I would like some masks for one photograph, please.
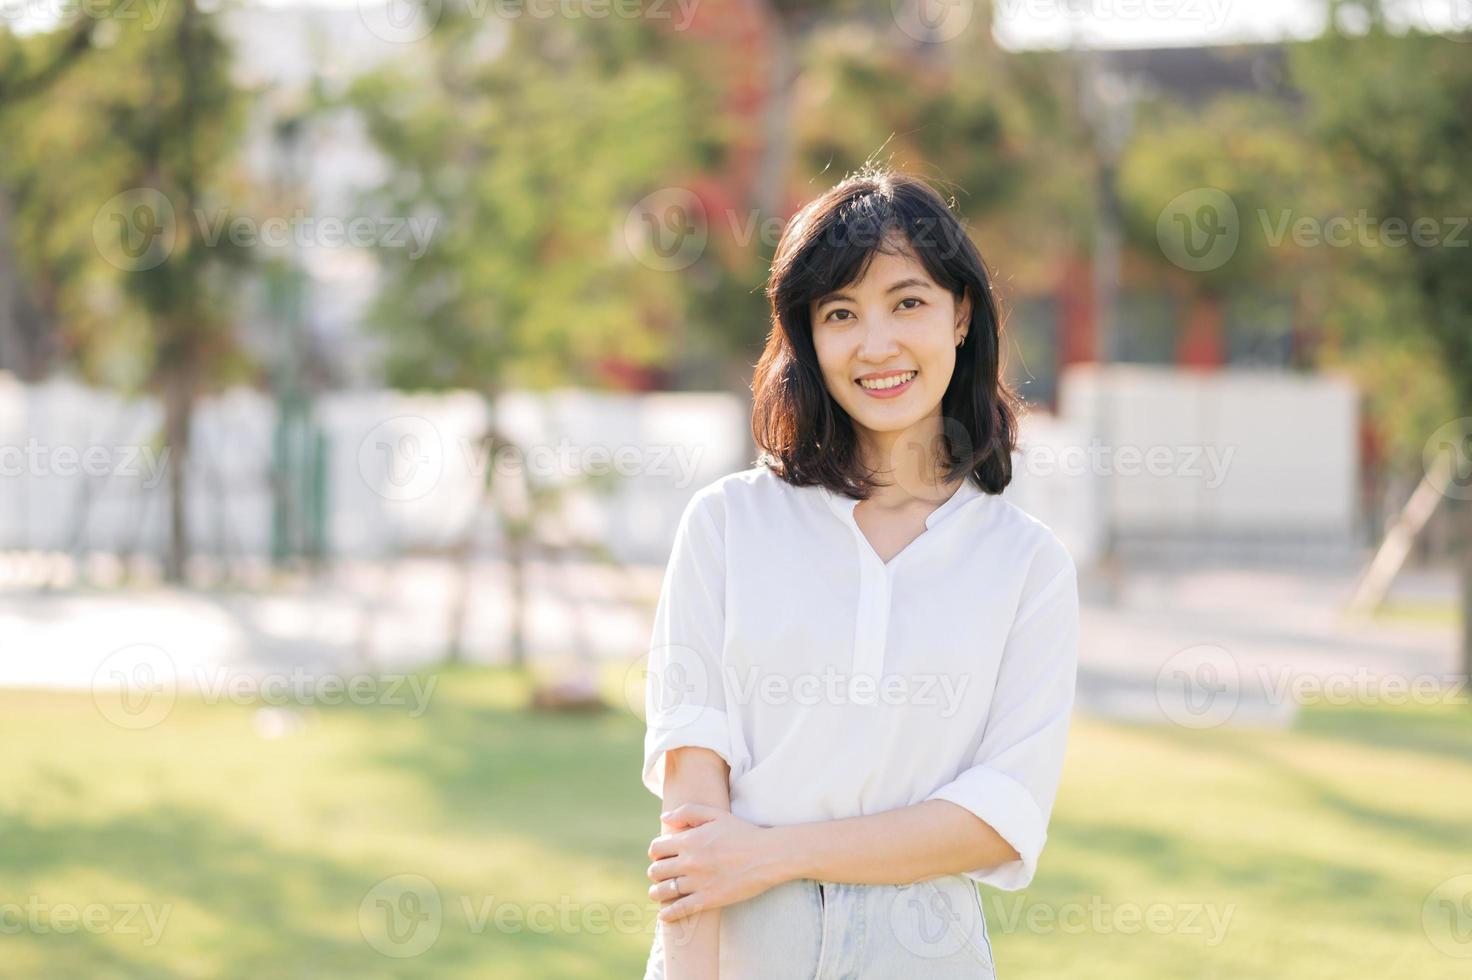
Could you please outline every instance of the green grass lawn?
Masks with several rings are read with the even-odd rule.
[[[645,847],[657,829],[657,802],[638,781],[642,725],[624,710],[597,717],[544,717],[522,711],[519,684],[505,674],[467,670],[444,674],[423,717],[392,707],[318,709],[300,731],[272,740],[258,736],[250,707],[182,701],[154,728],[129,732],[106,722],[87,693],[0,691],[0,977],[49,978],[633,978],[640,977],[656,911],[645,897]],[[1041,872],[1026,893],[983,892],[1002,979],[1283,978],[1287,980],[1450,980],[1472,976],[1472,936],[1456,933],[1434,888],[1458,874],[1472,874],[1472,707],[1308,710],[1294,732],[1146,728],[1079,718]],[[418,928],[388,929],[385,909]]]

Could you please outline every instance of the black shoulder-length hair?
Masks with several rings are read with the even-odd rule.
[[[899,244],[919,259],[932,279],[961,302],[968,293],[972,299],[970,324],[941,404],[941,450],[948,483],[966,475],[987,493],[1000,494],[1010,481],[1021,402],[1000,374],[1000,322],[988,271],[975,245],[939,195],[919,178],[903,173],[871,169],[848,178],[803,208],[787,225],[776,250],[766,291],[772,310],[771,329],[754,374],[752,432],[762,463],[793,486],[821,485],[836,493],[866,500],[878,482],[860,457],[853,421],[826,389],[812,337],[810,302],[862,279],[875,252],[893,253]]]

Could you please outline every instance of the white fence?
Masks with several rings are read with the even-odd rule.
[[[1259,372],[1182,373],[1168,368],[1114,367],[1070,369],[1062,379],[1059,418],[1037,411],[1024,419],[1021,448],[1006,497],[1054,528],[1082,565],[1094,560],[1111,528],[1117,541],[1222,539],[1353,545],[1358,531],[1356,393],[1338,378]],[[605,489],[580,489],[568,497],[567,526],[578,537],[601,540],[623,561],[664,562],[680,510],[696,488],[752,463],[748,400],[726,393],[605,394],[570,389],[544,394],[508,393],[496,405],[499,426],[529,452],[523,464],[542,483],[561,484],[587,474],[606,473]],[[169,458],[158,445],[162,411],[155,399],[129,401],[61,379],[27,387],[0,373],[0,548],[162,554],[166,540]],[[459,539],[472,515],[488,466],[479,438],[487,423],[486,405],[471,392],[418,395],[388,390],[328,394],[317,403],[313,418],[325,437],[326,545],[329,556],[376,557],[444,549]],[[269,553],[273,515],[272,459],[276,406],[267,394],[237,389],[200,403],[192,432],[187,516],[194,550],[198,554],[259,557]],[[475,539],[480,551],[498,548],[497,527],[489,521]]]
[[[736,397],[720,394],[613,395],[567,390],[547,394],[509,393],[497,403],[499,425],[528,450],[524,462],[533,477],[556,485],[576,481],[580,474],[608,473],[607,494],[595,488],[576,490],[567,501],[569,531],[598,539],[624,560],[663,561],[683,502],[702,484],[749,464],[746,410]],[[163,413],[157,399],[127,400],[65,380],[26,386],[0,373],[0,548],[162,554],[167,535],[168,455],[158,445]],[[445,548],[459,539],[472,515],[490,461],[479,447],[488,412],[479,396],[462,392],[428,395],[372,391],[332,393],[318,401],[313,416],[326,438],[326,544],[329,555],[374,557]],[[187,516],[194,551],[199,554],[259,557],[269,552],[273,514],[272,458],[276,405],[260,391],[236,390],[200,402],[189,446]],[[498,543],[491,522],[477,541],[484,548]]]

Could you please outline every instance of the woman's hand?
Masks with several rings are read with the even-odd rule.
[[[785,880],[774,857],[775,850],[767,839],[771,829],[749,823],[720,808],[689,803],[660,816],[663,824],[672,830],[653,839],[648,852],[652,861],[647,875],[654,883],[649,890],[650,899],[661,902],[660,919],[669,923],[704,909],[717,908],[746,900]],[[680,897],[670,882],[677,877]]]

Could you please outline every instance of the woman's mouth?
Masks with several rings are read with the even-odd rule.
[[[918,372],[913,370],[871,380],[856,380],[856,384],[869,396],[877,398],[892,398],[902,393],[910,387]]]

